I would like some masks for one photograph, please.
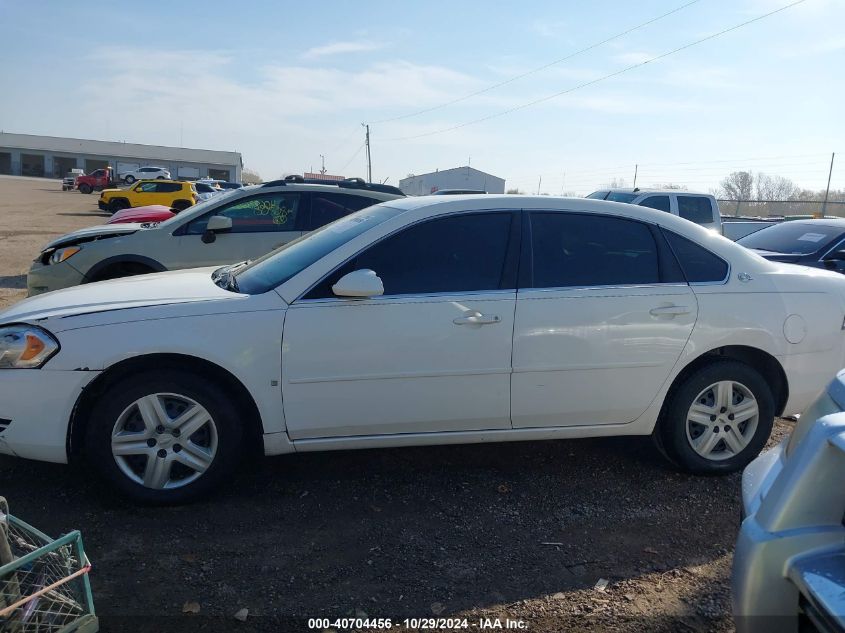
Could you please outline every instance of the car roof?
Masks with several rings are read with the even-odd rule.
[[[684,195],[688,194],[710,196],[711,194],[702,192],[677,189],[649,188],[644,188],[613,187],[609,188],[600,188],[595,191],[604,191],[611,192],[644,194],[647,193],[672,193]]]
[[[362,196],[385,201],[403,198],[403,194],[375,189],[352,187],[342,187],[332,184],[324,184],[304,183],[273,181],[272,182],[256,185],[244,185],[238,190],[245,191],[256,191],[260,189],[265,189],[277,191],[306,191],[340,193]]]
[[[786,225],[819,226],[825,226],[833,228],[837,228],[845,230],[845,218],[838,218],[833,217],[827,218],[810,219],[810,218],[798,220],[787,220],[773,223],[773,226]]]

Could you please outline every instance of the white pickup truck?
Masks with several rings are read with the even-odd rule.
[[[653,208],[674,214],[720,233],[734,241],[774,223],[763,220],[732,220],[723,222],[718,203],[713,195],[673,189],[609,188],[596,191],[586,197],[589,198],[620,202]]]

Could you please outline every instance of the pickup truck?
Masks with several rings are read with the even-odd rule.
[[[76,179],[80,176],[84,175],[84,170],[75,168],[69,171],[62,181],[62,190],[67,191],[72,190],[76,188]]]
[[[611,188],[592,192],[587,198],[598,199],[632,204],[652,208],[674,214],[722,234],[722,223],[718,203],[713,195],[670,189]]]
[[[76,188],[82,193],[89,194],[95,191],[99,191],[116,185],[113,179],[111,167],[102,169],[98,169],[89,174],[76,177]]]

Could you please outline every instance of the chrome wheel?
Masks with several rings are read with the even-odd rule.
[[[759,420],[759,406],[752,392],[744,385],[734,381],[727,380],[712,384],[700,392],[689,409],[685,426],[688,441],[697,454],[709,460],[721,461],[736,456],[750,443],[756,432]]]
[[[180,488],[196,481],[209,469],[215,458],[218,447],[218,433],[214,420],[204,407],[192,399],[183,395],[168,393],[157,393],[142,397],[131,404],[122,412],[113,428],[111,440],[112,455],[121,471],[131,480],[148,488],[159,490]]]

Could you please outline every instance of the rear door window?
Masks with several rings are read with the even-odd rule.
[[[313,193],[311,197],[311,209],[310,218],[306,230],[314,230],[357,211],[378,203],[379,201],[367,197],[335,193]]]
[[[709,224],[714,222],[714,214],[710,199],[705,197],[700,196],[678,195],[677,198],[679,216],[683,218],[699,224]]]
[[[671,212],[670,200],[669,196],[650,196],[637,203],[638,205],[666,212]]]
[[[655,284],[660,282],[658,249],[651,231],[647,225],[633,220],[601,215],[558,212],[538,212],[531,214],[532,276],[529,287],[538,288],[610,286]]]

